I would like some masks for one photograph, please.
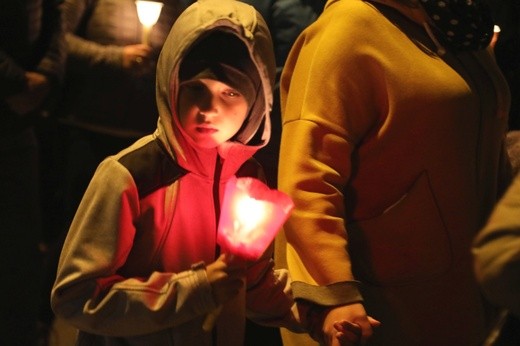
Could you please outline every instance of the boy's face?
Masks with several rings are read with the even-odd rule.
[[[181,85],[179,96],[179,116],[181,125],[184,130],[195,142],[199,146],[205,148],[214,148],[225,142],[234,136],[238,131],[246,118],[248,109],[248,104],[244,96],[235,89],[222,82],[212,79],[198,79]]]

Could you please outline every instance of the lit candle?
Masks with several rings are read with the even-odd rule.
[[[249,260],[257,260],[265,251],[276,235],[287,218],[294,205],[289,196],[277,190],[271,189],[259,180],[254,178],[246,177],[237,178],[233,177],[226,184],[218,229],[217,241],[223,252]],[[211,331],[222,308],[221,306],[206,316],[203,326],[204,331]]]
[[[140,0],[135,0],[138,16],[140,22],[143,26],[142,43],[148,44],[148,40],[151,29],[157,22],[163,6],[163,3],[154,1]]]
[[[217,240],[223,251],[249,260],[255,260],[260,257],[272,241],[293,208],[293,203],[289,197],[280,191],[272,189],[257,179],[246,177],[231,179],[226,185],[221,211]]]

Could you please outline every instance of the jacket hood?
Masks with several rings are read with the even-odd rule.
[[[275,61],[272,40],[266,23],[254,7],[238,1],[228,0],[199,0],[187,8],[179,17],[174,24],[163,46],[157,65],[156,96],[159,115],[158,128],[156,134],[179,164],[189,171],[206,175],[213,173],[213,166],[209,163],[214,161],[217,153],[228,162],[232,162],[231,166],[227,164],[229,172],[233,172],[259,149],[267,144],[270,138],[271,126],[269,115],[272,107],[273,99],[272,93],[275,77]],[[245,45],[247,65],[252,67],[246,69],[253,79],[259,81],[259,87],[245,123],[234,138],[214,149],[204,149],[194,146],[189,136],[185,135],[178,119],[177,108],[177,100],[180,81],[179,74],[184,58],[192,59],[192,52],[197,51],[201,42],[205,45],[221,32],[233,36]],[[225,55],[232,58],[234,51],[225,46],[216,47],[213,55]],[[234,64],[233,60],[225,63]],[[210,40],[203,40],[209,36]]]

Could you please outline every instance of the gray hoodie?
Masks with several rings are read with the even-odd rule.
[[[175,23],[164,45],[158,62],[157,85],[157,101],[159,113],[158,130],[152,135],[144,137],[125,150],[104,160],[98,168],[77,211],[62,251],[51,299],[54,312],[80,330],[78,341],[79,345],[212,345],[215,340],[218,345],[243,345],[245,315],[259,323],[297,328],[292,311],[293,304],[287,271],[273,271],[272,247],[257,261],[249,263],[245,287],[236,298],[225,304],[215,327],[216,334],[201,330],[206,315],[217,307],[203,265],[213,262],[217,255],[216,233],[219,208],[226,182],[238,172],[248,170],[247,175],[261,176],[258,166],[250,163],[252,155],[268,143],[270,132],[269,114],[272,103],[272,89],[275,73],[274,55],[270,36],[264,21],[252,7],[238,1],[218,0],[200,0],[185,11]],[[182,61],[199,40],[216,31],[230,32],[245,43],[260,86],[246,123],[239,132],[240,141],[229,141],[214,149],[196,148],[179,126],[176,107],[179,80],[178,73]]]

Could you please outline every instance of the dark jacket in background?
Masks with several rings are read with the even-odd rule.
[[[6,1],[0,1],[0,135],[15,132],[27,127],[32,121],[32,117],[21,117],[10,110],[5,101],[6,97],[20,93],[26,88],[26,80],[24,75],[26,71],[34,71],[46,75],[55,88],[62,78],[65,59],[64,41],[60,13],[57,7],[58,0],[28,0]]]
[[[294,41],[304,28],[314,21],[323,8],[324,1],[318,0],[240,0],[251,5],[262,15],[265,20],[271,33],[275,51],[275,55],[277,67],[283,66]],[[186,6],[194,2],[193,0],[183,0]]]
[[[39,143],[35,134],[35,123],[42,115],[51,110],[52,104],[59,82],[62,78],[63,68],[66,57],[60,13],[56,0],[0,0],[0,225],[3,236],[0,245],[0,275],[4,284],[2,293],[6,296],[0,307],[0,345],[25,345],[30,346],[38,344],[38,310],[41,299],[41,289],[40,282],[43,262],[39,246],[42,239],[42,232],[39,177],[40,179]],[[36,72],[46,76],[49,85],[42,81],[34,88],[42,88],[35,92],[29,88],[26,72]],[[6,100],[12,101],[15,97],[18,113],[11,109]],[[28,106],[25,110],[18,108],[21,104]]]
[[[493,16],[497,25],[500,26],[501,31],[495,47],[495,53],[497,62],[508,82],[511,93],[511,104],[509,124],[510,130],[520,130],[520,2],[515,0],[486,0],[492,11]]]
[[[275,50],[276,63],[278,67],[283,66],[294,41],[303,30],[306,27],[316,19],[317,15],[311,6],[300,0],[241,0],[255,7],[265,19],[270,29]]]

